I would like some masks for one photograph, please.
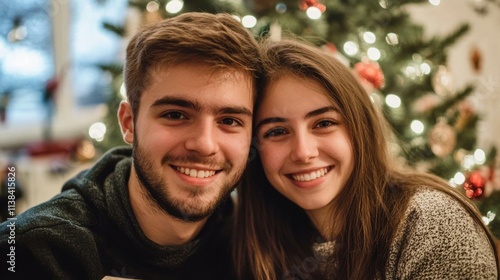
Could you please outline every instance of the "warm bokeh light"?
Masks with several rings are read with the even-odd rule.
[[[165,8],[168,13],[175,14],[181,11],[183,7],[184,4],[183,1],[179,0],[172,0],[167,3]]]

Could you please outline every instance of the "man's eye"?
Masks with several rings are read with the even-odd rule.
[[[288,132],[283,128],[279,127],[277,128],[273,128],[264,133],[263,137],[265,138],[272,137],[280,136],[285,134]]]
[[[232,118],[225,118],[221,120],[220,123],[228,126],[239,126],[243,125],[239,121]]]
[[[163,114],[160,116],[163,118],[174,120],[178,120],[187,118],[181,113],[179,112],[167,112]]]

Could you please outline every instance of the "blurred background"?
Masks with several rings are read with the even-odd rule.
[[[8,195],[15,195],[17,213],[57,195],[66,180],[87,168],[111,147],[125,144],[122,140],[116,118],[116,110],[125,93],[122,74],[125,48],[129,38],[143,26],[187,11],[230,12],[258,38],[270,35],[275,41],[291,33],[300,36],[324,49],[326,55],[334,55],[353,70],[376,105],[380,108],[393,128],[398,141],[394,148],[415,168],[436,174],[448,181],[451,187],[458,188],[477,204],[496,236],[500,238],[500,159],[497,153],[500,141],[500,0],[268,0],[202,0],[198,1],[164,0],[31,0],[11,1],[1,0],[0,5],[0,178],[0,217],[6,217]],[[15,189],[9,188],[7,174],[15,166]]]

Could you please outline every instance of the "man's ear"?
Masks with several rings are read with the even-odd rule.
[[[132,144],[134,139],[134,129],[133,114],[131,106],[127,101],[121,101],[118,112],[118,118],[123,138],[124,141],[129,144]]]

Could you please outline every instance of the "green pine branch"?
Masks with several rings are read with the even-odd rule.
[[[125,35],[125,28],[122,26],[117,25],[107,22],[103,22],[102,24],[103,28],[119,36],[120,37],[124,37]]]

